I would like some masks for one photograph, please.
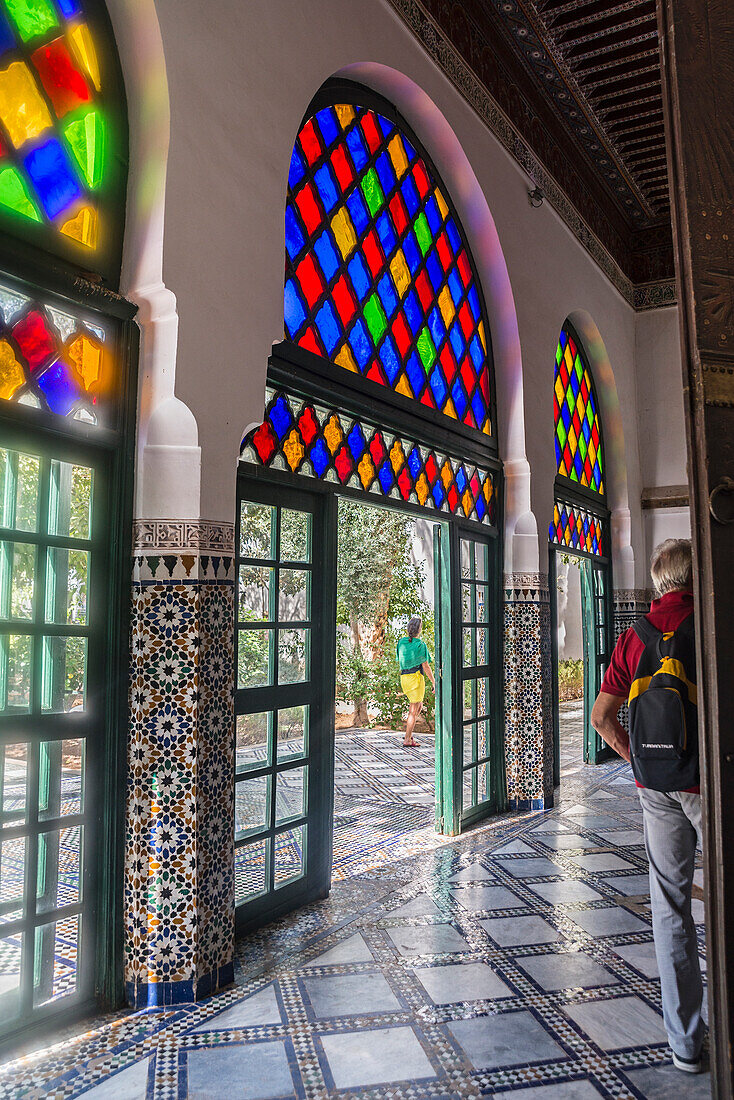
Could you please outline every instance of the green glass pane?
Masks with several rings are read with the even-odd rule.
[[[8,167],[0,172],[0,205],[12,211],[37,222],[43,221],[38,209],[31,196],[27,185],[19,170],[14,167]]]
[[[268,798],[270,779],[267,775],[257,778],[239,781],[235,785],[235,840],[240,839],[254,830],[261,830],[268,824],[269,804]]]
[[[413,226],[419,246],[424,257],[426,256],[432,245],[432,237],[425,214],[422,212],[416,220]]]
[[[239,630],[238,637],[238,688],[247,688],[267,686],[273,682],[274,631],[266,629]]]
[[[580,434],[578,441],[578,449],[580,453],[583,460],[585,460],[587,452],[587,445],[583,434]]]
[[[268,763],[271,720],[271,715],[268,711],[248,714],[238,715],[236,722],[236,771],[241,771]]]
[[[375,344],[379,343],[387,327],[387,322],[380,302],[376,294],[372,294],[364,306],[364,316]]]
[[[361,180],[361,187],[371,214],[374,218],[381,208],[384,202],[384,196],[375,170],[372,166]]]
[[[559,420],[557,425],[556,432],[558,438],[562,449],[565,445],[567,434],[563,421]]]
[[[86,707],[87,657],[88,639],[81,637],[44,637],[43,643],[42,678],[42,710],[55,713],[82,712]]]
[[[106,127],[104,118],[98,110],[90,110],[85,116],[69,123],[64,130],[64,135],[90,188],[95,189],[101,184],[103,178],[106,137]]]
[[[436,357],[435,347],[428,329],[424,326],[417,340],[417,348],[425,370],[428,373],[432,367]]]
[[[281,521],[279,555],[280,561],[309,562],[311,558],[311,517],[309,513],[294,511],[284,509],[281,514]]]
[[[8,711],[17,710],[27,711],[30,706],[32,667],[31,639],[28,635],[0,636],[0,710]]]
[[[51,468],[51,478],[49,502],[49,532],[54,535],[89,540],[91,531],[91,514],[93,495],[93,471],[87,467],[53,460]]]
[[[45,33],[59,24],[50,0],[5,0],[5,5],[22,39],[27,42],[34,37]]]
[[[575,407],[576,400],[572,391],[571,387],[569,386],[566,391],[565,399],[569,412],[573,414]]]
[[[575,373],[579,383],[580,384],[582,380],[584,372],[583,364],[580,356],[577,354],[574,364]]]
[[[556,351],[556,363],[559,368],[562,358],[562,351],[560,341],[559,342]]]
[[[88,551],[54,547],[47,550],[46,595],[46,622],[61,624],[85,625],[87,621],[87,595],[88,589],[89,555]]]

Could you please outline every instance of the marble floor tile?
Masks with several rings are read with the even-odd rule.
[[[492,1093],[492,1100],[597,1100],[601,1096],[605,1095],[588,1079],[567,1081],[555,1084],[536,1085],[521,1091],[504,1091]]]
[[[647,978],[659,978],[659,973],[655,953],[654,942],[650,942],[621,945],[615,945],[612,950],[629,964],[639,971]]]
[[[109,1077],[81,1094],[87,1100],[145,1100],[150,1066],[150,1058],[146,1058],[141,1061]]]
[[[589,988],[617,983],[618,979],[609,971],[589,956],[579,953],[565,953],[518,957],[514,961],[545,990],[552,991],[581,987]]]
[[[602,1050],[609,1051],[631,1047],[667,1043],[667,1037],[661,1016],[637,996],[627,996],[606,1000],[591,1001],[580,1004],[562,1006],[562,1011],[577,1023],[585,1034]]]
[[[495,857],[506,855],[534,854],[534,849],[523,841],[519,840],[514,840],[497,848],[492,851],[492,856]]]
[[[470,949],[467,942],[454,927],[448,924],[433,924],[435,925],[411,926],[387,929],[387,933],[397,948],[400,954],[405,956],[463,952]]]
[[[598,836],[606,840],[609,844],[615,846],[623,846],[644,845],[644,835],[641,830],[620,828],[612,830],[594,830]]]
[[[585,870],[594,871],[633,870],[633,864],[612,853],[592,854],[570,857],[572,862]]]
[[[534,836],[537,834],[567,832],[569,827],[557,818],[549,818],[530,830],[530,835]]]
[[[333,975],[303,978],[303,986],[314,1013],[317,1018],[327,1018],[354,1015],[368,1015],[401,1010],[401,1005],[389,984],[381,973],[369,973],[364,971],[354,975]]]
[[[562,1048],[530,1012],[521,1011],[504,1014],[461,1020],[447,1025],[449,1030],[463,1050],[475,1069],[491,1069],[515,1065],[548,1061],[567,1057]]]
[[[480,920],[479,923],[483,928],[499,946],[532,945],[555,942],[561,939],[561,934],[540,916],[513,916]]]
[[[220,1030],[279,1024],[283,1022],[274,987],[270,985],[261,991],[250,996],[222,1012],[210,1017],[203,1023],[191,1029],[191,1034]]]
[[[568,904],[601,900],[603,895],[585,883],[575,879],[567,878],[556,882],[536,883],[528,884],[528,889],[539,895],[547,901],[553,904]]]
[[[453,890],[453,896],[460,906],[472,912],[525,907],[527,903],[507,888],[502,886],[488,886],[484,887],[473,887]]]
[[[284,1097],[294,1097],[296,1093],[284,1040],[253,1043],[247,1045],[231,1044],[189,1051],[187,1056],[188,1072],[188,1100],[221,1100],[226,1096],[237,1097],[243,1100],[273,1100]]]
[[[513,991],[497,975],[490,966],[484,963],[462,963],[415,969],[414,974],[435,1004],[449,1004],[461,1001],[484,1000],[514,996]]]
[[[493,878],[493,872],[489,870],[479,863],[472,863],[459,871],[449,878],[449,882],[484,881]]]
[[[442,916],[441,911],[434,901],[427,894],[421,894],[400,906],[395,909],[388,910],[385,915],[389,919],[411,916]]]
[[[407,1026],[318,1036],[336,1089],[351,1089],[364,1088],[406,1080],[415,1081],[433,1078],[436,1074],[413,1028]]]
[[[672,1065],[648,1067],[634,1070],[626,1070],[624,1074],[646,1100],[670,1100],[676,1096],[684,1100],[710,1100],[712,1084],[710,1071],[697,1075],[686,1075],[680,1072]]]
[[[501,860],[502,868],[515,877],[521,879],[533,877],[541,877],[560,874],[559,867],[548,859],[544,857],[528,858],[519,857],[515,859]]]
[[[597,909],[575,912],[569,915],[572,920],[592,936],[599,937],[631,932],[637,932],[650,931],[650,924],[640,919],[628,911],[619,907],[615,907],[607,909]]]
[[[308,961],[309,966],[337,965],[351,963],[370,962],[374,961],[368,946],[360,933],[356,933],[341,943]]]
[[[605,879],[605,883],[610,891],[621,895],[634,897],[649,894],[649,878],[647,874],[641,874],[616,876],[612,878]]]
[[[577,849],[596,848],[600,847],[599,841],[587,838],[576,833],[564,833],[560,834],[550,835],[542,841],[547,846],[557,850],[570,850]]]

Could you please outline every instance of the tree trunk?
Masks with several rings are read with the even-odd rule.
[[[367,726],[369,722],[366,701],[364,697],[355,693],[354,704],[354,709],[352,721],[353,726],[363,728]],[[352,633],[353,654],[355,658],[362,658],[362,653],[360,635],[359,622],[356,614],[353,610],[350,616],[350,626]]]

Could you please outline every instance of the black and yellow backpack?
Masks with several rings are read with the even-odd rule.
[[[694,620],[692,613],[673,631],[664,633],[656,629],[645,616],[632,626],[645,647],[637,667],[629,695],[629,728],[631,761],[634,775],[643,786],[656,791],[681,791],[699,785],[699,777],[696,666]]]

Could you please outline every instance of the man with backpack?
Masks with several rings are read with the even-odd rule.
[[[701,1073],[704,1026],[702,1018],[702,981],[691,903],[696,844],[701,842],[701,803],[699,782],[695,645],[693,614],[691,540],[668,539],[655,548],[651,561],[651,573],[657,596],[649,612],[619,638],[590,717],[592,725],[607,744],[632,765],[643,813],[645,843],[648,856],[654,943],[660,976],[664,1020],[676,1068],[689,1073]],[[629,704],[629,737],[618,720],[618,710],[626,700]]]

